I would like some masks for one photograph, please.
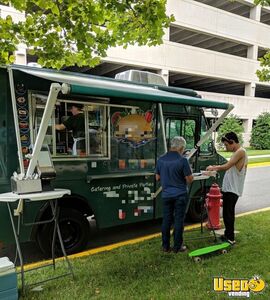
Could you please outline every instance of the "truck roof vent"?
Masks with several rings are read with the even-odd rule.
[[[122,72],[115,75],[115,79],[125,80],[130,81],[148,84],[165,85],[167,85],[165,81],[162,77],[162,76],[157,74],[145,71],[135,70],[128,70],[123,72]]]

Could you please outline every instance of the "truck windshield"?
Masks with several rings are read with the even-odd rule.
[[[196,124],[195,120],[189,119],[181,119],[173,117],[170,117],[166,118],[165,126],[166,130],[166,137],[168,148],[170,147],[169,142],[173,137],[177,136],[181,136],[185,138],[187,145],[186,144],[186,149],[191,149],[194,147],[195,143],[195,130]]]
[[[214,149],[214,145],[213,138],[210,136],[200,147],[200,155],[209,155],[213,154]],[[205,135],[209,128],[209,126],[206,119],[204,115],[202,115],[201,122],[201,129],[200,138],[201,138]]]

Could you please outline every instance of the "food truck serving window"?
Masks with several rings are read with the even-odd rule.
[[[106,134],[108,119],[108,112],[109,108],[104,105],[68,100],[58,100],[56,104],[45,136],[44,143],[48,145],[52,156],[56,158],[66,158],[70,157],[77,158],[91,157],[100,158],[108,158],[108,135]],[[46,96],[38,95],[33,95],[31,98],[31,109],[30,113],[31,117],[31,143],[33,144],[36,138],[43,114],[46,102]]]

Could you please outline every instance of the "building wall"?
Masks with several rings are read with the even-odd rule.
[[[155,48],[151,47],[142,47],[132,46],[125,49],[120,47],[108,50],[108,56],[104,61],[127,63],[137,66],[146,66],[155,68],[166,69],[170,71],[179,71],[183,73],[201,75],[219,78],[234,80],[248,84],[252,82],[260,83],[255,73],[260,67],[256,55],[248,58],[244,58],[204,49],[168,41],[164,39],[164,44]],[[251,19],[249,19],[191,0],[168,0],[168,13],[175,16],[175,25],[179,25],[197,30],[209,34],[213,34],[221,38],[225,38],[246,44],[248,46],[258,48],[258,46],[266,48],[270,46],[270,26]]]
[[[234,56],[194,47],[166,41],[162,45],[154,48],[148,47],[131,46],[126,49],[120,48],[115,48],[111,49],[107,52],[108,56],[104,61],[111,62],[115,62],[123,64],[130,64],[135,66],[148,67],[189,74],[218,78],[233,80],[245,83],[258,82],[255,72],[259,67],[258,61]]]
[[[173,23],[186,27],[195,29],[213,34],[222,37],[227,38],[250,45],[258,45],[264,47],[269,47],[270,41],[270,29],[269,25],[264,24],[259,21],[237,15],[193,0],[168,0],[168,8],[167,10],[169,14],[174,14],[176,21]]]
[[[236,43],[247,47],[247,53],[246,58],[198,47],[170,41],[169,33],[166,34],[163,45],[154,48],[133,46],[126,49],[120,48],[116,48],[108,50],[108,56],[104,61],[131,65],[138,67],[147,67],[165,71],[168,73],[179,73],[187,75],[198,76],[215,79],[230,80],[244,85],[244,92],[243,96],[226,94],[226,88],[220,93],[213,93],[197,90],[204,98],[232,103],[235,107],[232,113],[237,115],[242,119],[245,130],[244,139],[245,145],[248,147],[253,121],[261,112],[270,111],[270,99],[264,98],[254,97],[257,85],[264,86],[269,90],[270,97],[270,85],[266,83],[260,83],[256,75],[256,70],[260,69],[258,58],[258,52],[259,48],[270,48],[270,26],[261,22],[261,7],[255,7],[252,1],[237,1],[249,6],[249,18],[238,15],[197,1],[189,0],[168,0],[167,10],[168,14],[173,14],[175,18],[174,26],[184,28],[191,29],[196,32],[205,34]]]

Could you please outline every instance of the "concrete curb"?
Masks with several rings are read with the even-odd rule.
[[[262,162],[258,163],[252,163],[248,164],[248,168],[262,167],[266,167],[270,166],[270,162]]]

